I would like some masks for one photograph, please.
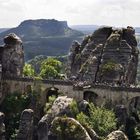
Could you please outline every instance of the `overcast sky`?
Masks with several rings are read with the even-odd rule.
[[[0,28],[5,27],[14,27],[20,24],[23,20],[30,19],[54,19],[52,18],[59,20],[67,20],[69,25],[83,24],[94,25],[104,25],[121,26],[125,26],[129,25],[134,26],[140,26],[140,0],[0,0]]]

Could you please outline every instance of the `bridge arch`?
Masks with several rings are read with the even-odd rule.
[[[59,89],[55,87],[48,87],[50,88],[46,88],[45,91],[45,99],[48,103],[49,99],[50,96],[56,96],[57,98],[59,94],[58,90],[59,92]]]
[[[132,111],[139,110],[140,112],[140,96],[134,96],[136,97],[132,97],[129,101],[127,107],[128,105],[129,112],[134,112]]]
[[[94,102],[92,103],[96,104],[96,99],[98,98],[98,94],[97,94],[93,91],[87,90],[85,91],[84,91],[83,95],[83,99],[89,102]]]

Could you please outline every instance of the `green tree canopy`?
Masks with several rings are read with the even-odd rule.
[[[41,67],[40,76],[45,79],[46,78],[58,78],[60,74],[62,66],[62,63],[59,61],[53,58],[49,58],[45,59],[41,64]]]
[[[23,75],[25,76],[34,77],[35,76],[35,72],[32,66],[31,65],[26,63],[23,69]]]

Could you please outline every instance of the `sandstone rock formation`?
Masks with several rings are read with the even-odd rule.
[[[63,97],[58,97],[53,104],[53,105],[50,111],[44,116],[42,118],[39,123],[38,130],[38,139],[41,140],[48,140],[49,131],[51,124],[51,123],[55,117],[60,116],[65,114],[69,114],[70,112],[69,106],[72,102],[73,100],[72,98],[68,98],[65,96]]]
[[[39,122],[38,129],[38,140],[60,140],[61,138],[59,137],[60,135],[65,138],[62,139],[73,140],[98,140],[99,138],[99,137],[94,130],[87,126],[83,126],[77,121],[72,117],[74,117],[74,113],[71,108],[71,104],[73,104],[74,103],[72,98],[68,98],[65,96],[59,96],[54,102],[51,109],[49,111],[45,116],[43,116]],[[88,106],[87,102],[81,102],[80,104],[79,102],[79,107],[83,107],[81,111],[87,111]],[[68,117],[63,117],[66,116]],[[62,133],[64,134],[61,134]]]
[[[5,45],[1,47],[0,48],[0,62],[2,66],[2,76],[5,77],[20,77],[22,76],[22,72],[24,64],[24,55],[22,43],[21,39],[16,35],[13,33],[12,33],[5,36],[4,41]]]
[[[102,83],[123,84],[129,85],[131,84],[135,84],[136,76],[137,72],[138,56],[139,52],[137,46],[137,42],[135,36],[135,30],[131,27],[128,26],[125,30],[125,28],[121,29],[114,29],[111,27],[104,27],[100,28],[93,33],[92,35],[86,36],[81,44],[75,41],[73,42],[68,58],[68,67],[67,71],[68,78],[76,77],[74,78],[80,81],[86,81],[90,83],[94,83],[97,82]]]
[[[86,113],[84,114],[89,115],[89,109],[90,107],[89,102],[85,101],[87,100],[84,100],[80,101],[78,105],[79,105],[79,109],[80,111]]]
[[[128,140],[128,139],[125,134],[121,131],[113,131],[113,132],[109,134],[105,140]]]
[[[89,135],[85,129],[79,122],[72,118],[66,117],[68,118],[63,117],[65,118],[61,117],[57,117],[53,120],[51,128],[51,133],[56,136],[56,140],[62,139],[67,140],[91,140],[90,136]],[[94,140],[96,139],[91,139]]]
[[[33,110],[29,109],[25,109],[22,113],[21,115],[20,122],[19,131],[17,135],[17,140],[32,140],[33,138]]]

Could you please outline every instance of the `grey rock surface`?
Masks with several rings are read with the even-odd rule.
[[[24,64],[24,53],[21,39],[16,35],[16,34],[12,33],[10,34],[6,36],[5,35],[4,42],[5,44],[2,48],[1,46],[0,53],[0,62],[2,66],[2,76],[5,77],[21,77],[22,75],[23,68]]]
[[[39,122],[38,129],[38,139],[41,140],[48,140],[48,136],[49,130],[51,126],[51,123],[55,117],[60,116],[65,114],[69,114],[70,112],[69,105],[72,103],[73,99],[71,98],[67,98],[67,96],[60,96],[62,97],[58,97],[54,102],[50,111],[44,116],[43,116]]]
[[[79,122],[72,118],[66,117],[68,118],[59,117],[57,117],[53,120],[51,128],[51,133],[54,135],[56,135],[57,139],[55,140],[59,140],[63,137],[64,140],[94,140],[96,139],[91,139],[89,135],[85,129]],[[59,131],[58,129],[59,127]]]
[[[109,134],[105,140],[128,140],[127,136],[121,131],[117,130],[118,131],[113,131],[113,132]]]
[[[74,76],[76,80],[82,81],[86,81],[89,83],[96,83],[96,82],[100,83],[123,84],[127,85],[134,84],[135,84],[137,71],[138,60],[138,56],[139,52],[138,50],[137,43],[135,35],[135,31],[133,27],[128,26],[127,28],[118,29],[114,29],[111,27],[102,27],[96,30],[92,35],[86,36],[81,44],[75,41],[72,45],[68,58],[68,65],[67,69],[68,73],[67,75],[70,79]]]
[[[29,109],[26,109],[22,112],[20,120],[19,131],[17,135],[17,140],[32,140],[33,138],[33,110]]]

